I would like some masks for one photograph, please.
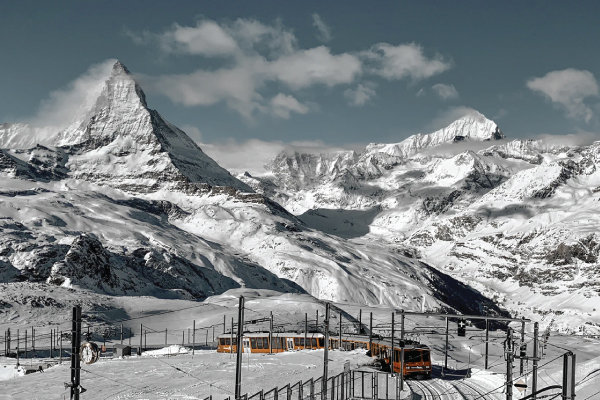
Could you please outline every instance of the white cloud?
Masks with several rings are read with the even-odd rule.
[[[52,127],[58,130],[65,128],[69,125],[74,122],[75,118],[84,114],[93,106],[100,95],[105,82],[110,76],[112,68],[116,61],[115,59],[110,59],[101,63],[90,66],[87,72],[68,84],[65,88],[51,92],[48,99],[42,101],[36,115],[27,121],[31,125],[39,127]]]
[[[424,79],[450,68],[451,64],[439,55],[429,58],[425,56],[422,47],[413,43],[395,46],[385,43],[378,44],[366,51],[335,54],[326,45],[301,50],[292,30],[288,29],[278,20],[268,25],[253,19],[239,19],[233,22],[218,23],[210,20],[202,20],[192,27],[186,27],[175,24],[162,33],[127,33],[137,44],[157,44],[164,54],[179,53],[209,57],[218,57],[212,67],[200,69],[190,73],[158,76],[138,76],[147,90],[158,92],[167,96],[174,102],[188,106],[205,106],[223,102],[246,118],[252,120],[256,114],[265,114],[288,119],[291,112],[302,113],[311,111],[319,107],[282,107],[274,108],[271,102],[273,83],[285,85],[290,91],[279,95],[296,99],[299,105],[303,105],[297,92],[318,85],[329,87],[358,83],[357,89],[346,91],[344,95],[352,105],[358,106],[366,103],[375,95],[374,86],[367,82],[359,82],[364,75],[369,74],[392,80],[408,78],[415,80]],[[315,14],[315,24],[324,22]]]
[[[331,39],[331,27],[327,26],[320,16],[316,13],[312,14],[313,21],[313,25],[317,30],[317,39],[323,42],[329,42]]]
[[[377,95],[375,89],[377,85],[373,82],[366,81],[366,82],[358,84],[357,89],[348,89],[344,91],[344,95],[351,106],[358,107],[362,106],[369,102]]]
[[[408,78],[415,80],[425,79],[445,71],[451,67],[451,62],[444,59],[441,55],[437,54],[432,58],[427,58],[421,46],[414,43],[406,44],[395,46],[385,43],[380,43],[375,45],[368,51],[362,52],[362,56],[370,63],[370,67],[369,72],[379,75],[389,80]]]
[[[285,119],[290,119],[290,113],[293,112],[301,114],[305,114],[309,111],[309,107],[305,104],[301,104],[297,99],[290,95],[286,95],[281,92],[270,100],[271,112],[276,116]]]
[[[235,53],[239,50],[236,42],[231,35],[226,32],[223,28],[213,21],[204,20],[199,22],[196,27],[184,27],[174,23],[173,28],[160,36],[161,48],[167,52],[175,52],[209,56],[215,56],[230,55]]]
[[[277,79],[294,89],[304,88],[316,84],[323,84],[327,86],[350,83],[361,73],[361,64],[359,59],[355,56],[347,53],[336,55],[332,55],[329,48],[324,46],[321,46],[306,50],[302,50],[288,56],[282,57],[270,64],[269,69]]]
[[[527,87],[532,90],[542,94],[554,103],[563,107],[566,111],[568,117],[575,119],[583,119],[588,123],[593,116],[593,110],[583,101],[589,97],[598,97],[599,93],[598,84],[593,74],[588,71],[569,68],[564,70],[551,71],[544,76],[537,78],[533,78],[527,81]]]
[[[454,85],[450,85],[438,83],[432,86],[432,90],[441,98],[444,100],[453,99],[459,98],[459,94]]]
[[[416,94],[417,97],[422,97],[426,95],[425,89],[423,88],[421,88]]]
[[[179,128],[182,130],[189,136],[196,141],[201,141],[202,139],[202,134],[200,130],[196,127],[191,125],[183,125]]]

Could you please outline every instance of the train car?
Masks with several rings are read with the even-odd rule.
[[[401,349],[397,347],[394,348],[394,360],[393,371],[397,373],[401,373],[401,368],[403,367],[402,374],[406,377],[421,377],[427,379],[431,378],[431,373],[432,369],[430,351],[429,347],[423,344],[418,344],[414,345],[409,345],[404,347],[404,361],[401,366]]]
[[[268,332],[259,332],[257,333],[244,333],[242,341],[243,349],[243,353],[268,353],[272,350],[273,353],[296,350],[307,349],[316,349],[324,347],[324,335],[319,333],[289,333],[272,333],[272,345],[270,345]],[[218,336],[217,352],[224,353],[237,352],[237,337],[225,334]]]
[[[368,350],[370,356],[378,358],[383,364],[388,366],[396,373],[400,373],[402,368],[402,374],[406,377],[413,377],[430,378],[432,369],[430,350],[428,346],[415,342],[406,342],[404,349],[404,363],[400,362],[402,349],[395,342],[394,349],[394,364],[390,366],[392,353],[390,340],[374,339],[370,342],[368,336],[343,336],[340,344],[339,337],[329,337],[329,349],[341,349],[349,351],[362,348]],[[320,333],[296,333],[288,332],[272,334],[272,347],[269,345],[269,332],[260,332],[256,333],[244,333],[242,343],[244,353],[272,353],[306,349],[324,349],[325,342],[324,335]],[[229,334],[218,335],[218,343],[217,352],[224,353],[233,353],[237,351],[237,338]]]

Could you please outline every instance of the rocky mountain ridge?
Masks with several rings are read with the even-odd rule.
[[[541,140],[508,140],[494,122],[466,117],[434,135],[416,135],[396,145],[369,145],[363,153],[345,157],[335,168],[317,168],[328,160],[340,160],[339,153],[328,155],[280,154],[269,166],[271,174],[255,177],[239,177],[257,191],[265,194],[279,202],[310,227],[353,240],[369,240],[400,249],[473,286],[515,313],[531,317],[569,315],[562,327],[568,331],[582,329],[588,322],[600,326],[600,307],[595,306],[600,295],[600,269],[597,262],[598,246],[600,172],[597,171],[599,142],[586,146],[554,145]],[[468,137],[489,140],[489,147],[478,150],[459,139]],[[306,179],[307,171],[315,171],[310,180]],[[481,127],[477,135],[473,135],[473,126]]]
[[[232,176],[211,159],[182,131],[148,108],[144,93],[122,63],[116,62],[93,104],[66,129],[41,138],[33,128],[22,125],[5,125],[0,128],[0,146],[17,147],[0,150],[0,161],[0,278],[2,282],[58,285],[101,294],[201,299],[237,287],[243,287],[305,293],[328,300],[401,306],[406,309],[457,310],[500,313],[500,309],[479,293],[403,253],[369,242],[352,242],[312,229],[267,196],[254,192],[247,184]]]

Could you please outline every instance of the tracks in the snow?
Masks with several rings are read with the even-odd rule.
[[[406,383],[417,396],[413,398],[423,400],[498,400],[498,393],[487,393],[487,391],[478,385],[463,380],[449,381],[440,381],[435,379],[433,380],[421,382],[417,381],[406,381]]]

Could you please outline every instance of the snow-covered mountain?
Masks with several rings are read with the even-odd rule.
[[[154,192],[160,189],[199,190],[206,184],[214,186],[227,186],[244,191],[252,191],[246,185],[233,177],[209,157],[182,131],[161,117],[159,113],[147,107],[144,93],[123,64],[117,61],[94,104],[85,112],[84,116],[62,131],[48,133],[41,138],[36,129],[23,125],[0,125],[0,148],[30,147],[48,153],[45,157],[60,158],[60,167],[67,167],[70,177],[93,182],[133,192]],[[7,163],[28,162],[36,156],[29,151],[3,152]]]
[[[280,153],[267,167],[270,173],[260,177],[240,176],[249,185],[276,200],[309,226],[324,232],[353,240],[366,240],[401,249],[483,292],[517,314],[548,319],[565,314],[561,328],[574,331],[587,324],[600,328],[598,245],[600,186],[597,169],[599,143],[582,147],[548,144],[542,141],[524,140],[508,141],[496,124],[479,114],[461,118],[446,128],[428,135],[416,135],[396,144],[370,144],[363,153],[305,154]],[[474,142],[483,145],[489,140],[489,147],[477,151]]]
[[[472,313],[502,311],[490,301],[469,287],[413,258],[411,254],[367,241],[351,241],[310,228],[280,205],[231,175],[211,159],[184,133],[147,106],[144,93],[123,64],[117,62],[98,93],[98,98],[66,129],[40,136],[40,131],[25,125],[3,125],[0,131],[0,144],[9,148],[0,150],[0,281],[8,283],[24,282],[31,285],[59,285],[101,294],[137,296],[148,295],[166,298],[202,298],[238,287],[307,293],[322,299],[369,304],[386,304],[411,309],[454,309]]]

